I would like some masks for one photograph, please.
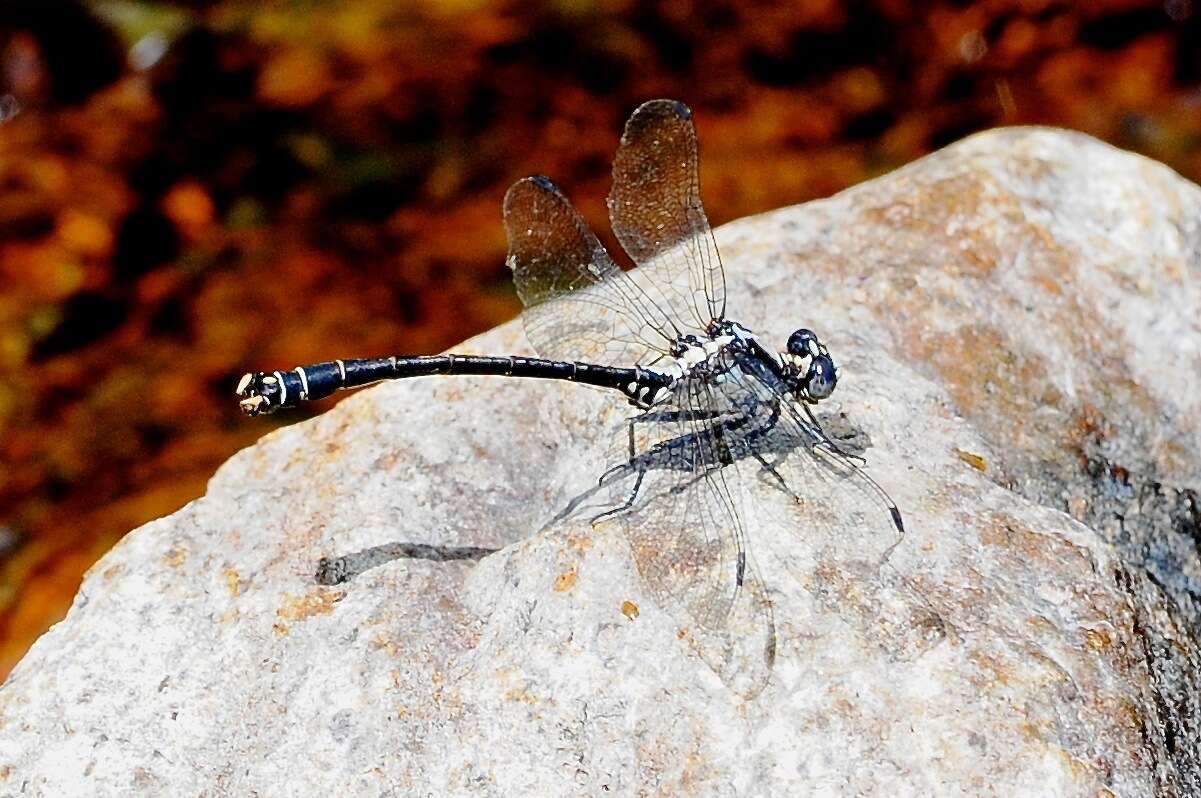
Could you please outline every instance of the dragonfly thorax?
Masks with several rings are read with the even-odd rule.
[[[727,350],[736,349],[745,349],[745,342],[730,327],[711,325],[705,336],[690,334],[680,335],[672,344],[670,353],[675,362],[675,368],[680,378],[691,376],[699,376],[718,377],[732,366],[733,359],[726,355]]]
[[[673,376],[677,379],[689,377],[703,377],[719,380],[743,358],[754,358],[769,368],[783,384],[784,388],[799,400],[812,404],[830,397],[840,376],[837,366],[825,346],[811,330],[804,328],[796,330],[789,338],[784,352],[773,354],[764,348],[755,334],[739,323],[722,318],[713,320],[702,334],[690,333],[679,335],[670,347],[669,353],[673,361]]]

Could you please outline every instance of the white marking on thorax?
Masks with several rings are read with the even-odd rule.
[[[717,355],[722,349],[735,342],[736,338],[732,335],[725,335],[706,341],[701,344],[688,346],[675,361],[682,374],[688,374],[698,366],[708,361]]]
[[[736,322],[730,322],[730,329],[733,337],[743,342],[749,342],[750,340],[757,339],[757,335],[742,325]]]

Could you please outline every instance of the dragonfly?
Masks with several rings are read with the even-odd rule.
[[[833,393],[841,374],[827,347],[810,328],[795,329],[780,352],[770,348],[752,330],[727,315],[725,271],[700,196],[698,142],[690,109],[679,101],[654,99],[639,106],[628,119],[613,163],[613,183],[607,202],[612,231],[637,268],[626,271],[618,266],[562,191],[546,176],[525,177],[508,190],[502,207],[509,248],[507,260],[522,303],[525,334],[539,357],[448,354],[336,360],[281,371],[246,373],[236,387],[242,410],[250,416],[266,414],[375,382],[429,375],[491,375],[571,381],[619,392],[636,411],[611,435],[610,464],[591,491],[573,500],[555,519],[570,517],[589,498],[601,497],[592,524],[616,524],[624,533],[639,575],[659,606],[679,619],[697,653],[731,690],[747,698],[756,697],[769,680],[777,645],[771,598],[751,551],[755,508],[748,497],[752,481],[765,482],[781,500],[786,523],[798,536],[850,545],[865,561],[884,562],[906,532],[898,506],[865,471],[866,461],[826,433],[811,409]]]

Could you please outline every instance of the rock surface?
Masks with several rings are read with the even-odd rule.
[[[577,386],[475,378],[417,380],[365,390],[318,419],[279,430],[227,462],[200,501],[132,533],[90,571],[68,617],[37,643],[0,691],[0,795],[918,795],[1201,796],[1201,524],[1201,190],[1159,165],[1062,130],[1008,129],[977,135],[895,173],[830,199],[730,224],[717,232],[728,275],[731,314],[776,343],[802,324],[818,330],[843,367],[826,419],[865,432],[870,470],[905,511],[909,531],[883,575],[785,568],[808,543],[802,532],[762,518],[751,530],[753,551],[770,589],[780,647],[768,686],[752,701],[731,694],[685,642],[686,630],[646,594],[620,532],[573,522],[540,532],[543,523],[602,472],[609,438],[595,431],[627,414],[621,401]],[[397,542],[504,548],[477,563],[400,559],[334,587],[314,581],[318,559]],[[500,353],[526,348],[517,322],[469,342],[469,351]]]

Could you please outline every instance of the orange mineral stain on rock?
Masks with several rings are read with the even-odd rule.
[[[1107,630],[1098,628],[1099,629],[1084,629],[1083,634],[1085,645],[1090,649],[1096,651],[1102,651],[1111,647],[1113,640],[1111,633]]]
[[[593,542],[591,535],[585,534],[570,534],[567,539],[568,546],[574,550],[582,552],[586,551],[592,548]]]
[[[326,588],[322,587],[304,596],[298,597],[286,595],[283,604],[275,613],[282,621],[273,625],[274,630],[281,635],[287,634],[290,630],[290,625],[285,621],[296,622],[306,620],[311,617],[331,613],[335,604],[346,596],[345,591]]]
[[[394,657],[398,655],[402,649],[400,645],[393,639],[387,635],[381,633],[371,640],[370,645],[373,651],[381,651],[390,656]]]
[[[578,580],[577,572],[574,567],[559,575],[556,579],[553,588],[555,592],[562,593],[568,591],[575,585]]]
[[[1031,627],[1045,632],[1055,630],[1055,624],[1042,615],[1035,615],[1027,618],[1026,623]]]
[[[1069,751],[1057,746],[1050,746],[1050,751],[1066,768],[1073,780],[1080,781],[1085,779],[1092,773],[1092,769],[1089,764],[1072,755]]]
[[[631,620],[637,618],[640,612],[638,605],[631,601],[627,600],[621,604],[621,613]]]
[[[378,470],[389,471],[393,470],[401,460],[403,454],[401,449],[394,449],[384,454],[377,460],[375,465]]]
[[[505,698],[510,701],[523,703],[531,705],[537,702],[536,697],[523,687],[516,687],[505,692]]]
[[[969,654],[969,659],[978,669],[980,673],[971,676],[973,682],[980,686],[991,689],[998,685],[1006,686],[1012,683],[1013,675],[1005,663],[1001,660],[982,651],[976,651]]]
[[[163,564],[173,568],[178,567],[186,561],[188,554],[187,550],[179,546],[173,546],[162,557]]]
[[[1014,534],[1014,530],[1001,519],[988,519],[988,521],[979,525],[977,534],[982,544],[988,546],[1006,546],[1011,545]]]
[[[955,447],[954,452],[958,458],[979,471],[984,472],[987,468],[987,464],[984,458],[977,454],[956,448]]]
[[[224,570],[223,574],[227,589],[230,595],[234,597],[241,595],[243,587],[239,574],[235,569],[228,568]]]
[[[1115,723],[1120,727],[1130,731],[1136,731],[1142,729],[1145,722],[1142,710],[1130,700],[1122,700],[1114,713]]]

